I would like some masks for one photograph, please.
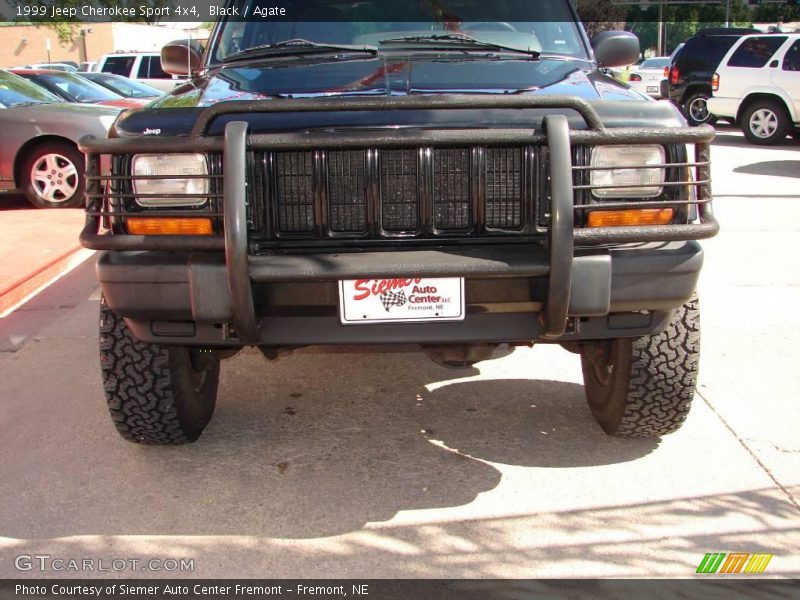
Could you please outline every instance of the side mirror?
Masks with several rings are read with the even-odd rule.
[[[631,65],[639,59],[640,49],[638,37],[630,32],[620,31],[607,31],[599,33],[592,38],[592,45],[595,57],[599,67],[614,67]]]
[[[194,40],[176,40],[165,45],[161,51],[161,64],[164,71],[173,75],[191,76],[200,72],[202,68],[202,58],[203,48],[201,42]]]

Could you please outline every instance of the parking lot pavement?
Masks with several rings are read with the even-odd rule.
[[[224,363],[217,414],[197,444],[173,448],[137,447],[118,439],[105,412],[97,361],[97,296],[89,262],[48,290],[26,310],[40,313],[36,321],[24,320],[25,309],[0,322],[0,337],[12,326],[26,340],[17,351],[0,353],[0,481],[0,577],[43,576],[14,569],[15,555],[41,553],[62,557],[192,558],[196,577],[690,577],[706,552],[773,552],[766,575],[800,577],[800,461],[798,316],[800,275],[793,252],[799,242],[800,202],[791,163],[800,161],[800,145],[756,150],[732,130],[723,132],[714,150],[716,211],[724,227],[719,237],[707,243],[706,267],[701,280],[703,347],[699,393],[686,425],[678,432],[659,440],[623,440],[605,437],[585,407],[577,357],[551,345],[521,350],[466,370],[447,370],[402,347],[392,354],[352,349],[332,354],[309,348],[271,363],[249,350]],[[172,571],[120,571],[103,576],[176,576]],[[85,576],[93,573],[46,573],[50,575]]]
[[[67,272],[89,256],[90,252],[81,248],[77,238],[84,220],[83,212],[79,210],[62,210],[58,209],[38,210],[28,203],[23,196],[3,193],[0,197],[0,286],[0,317],[7,314],[53,280]]]
[[[797,342],[800,336],[800,267],[795,258],[800,238],[800,141],[773,148],[756,148],[746,142],[738,130],[724,126],[719,128],[713,152],[715,211],[723,227],[722,235],[705,243],[706,265],[701,277],[704,329],[700,394],[736,433],[751,453],[781,486],[793,492],[794,503],[798,504],[800,480],[800,375],[800,348]]]

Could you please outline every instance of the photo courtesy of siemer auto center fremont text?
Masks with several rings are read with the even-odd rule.
[[[559,598],[791,598],[800,588],[800,157],[800,4],[795,0],[1,0],[0,25],[0,600],[343,598],[461,600]]]

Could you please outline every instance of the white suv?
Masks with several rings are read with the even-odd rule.
[[[159,52],[119,52],[105,55],[99,59],[95,70],[100,72],[111,73],[137,80],[164,91],[170,91],[176,86],[188,80],[184,77],[177,77],[165,72],[161,66],[161,57]]]
[[[713,97],[708,99],[708,111],[719,117],[733,118],[750,141],[757,144],[772,144],[781,142],[800,122],[800,34],[757,34],[744,36],[735,43],[721,61],[712,80]]]

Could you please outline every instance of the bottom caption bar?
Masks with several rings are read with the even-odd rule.
[[[302,598],[326,599],[353,598],[368,598],[372,600],[418,599],[445,600],[556,598],[617,598],[657,593],[684,598],[788,598],[798,590],[798,580],[733,580],[717,581],[693,579],[671,580],[594,580],[590,579],[570,580],[435,580],[431,579],[329,580],[258,580],[254,579],[186,580],[36,580],[0,580],[0,600],[80,600],[91,598],[106,600],[118,599],[133,600],[155,599],[186,600]]]

